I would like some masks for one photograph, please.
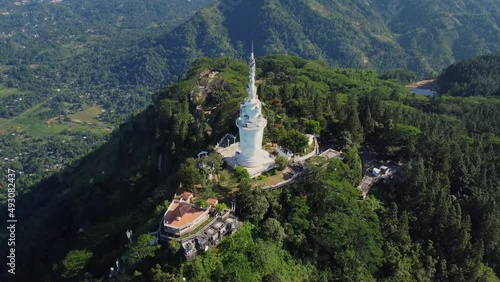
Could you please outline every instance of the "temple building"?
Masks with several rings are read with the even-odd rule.
[[[209,218],[209,210],[196,207],[196,206],[190,203],[181,199],[182,200],[174,200],[170,205],[164,215],[163,220],[163,228],[162,232],[174,237],[178,237],[188,233],[193,230]]]
[[[249,65],[249,82],[247,88],[247,96],[240,105],[240,115],[236,120],[236,124],[239,129],[239,137],[240,141],[229,146],[222,145],[217,147],[219,152],[224,157],[224,161],[232,167],[239,166],[246,167],[252,177],[274,168],[274,157],[268,152],[262,149],[263,134],[264,130],[267,125],[267,121],[262,114],[262,104],[258,97],[255,81],[256,64],[254,54],[252,49]]]

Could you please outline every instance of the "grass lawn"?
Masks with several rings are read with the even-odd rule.
[[[260,176],[259,176],[252,180],[252,186],[254,187],[261,186],[263,187],[277,184],[285,180],[283,176],[283,171],[277,171],[275,175],[271,175],[274,170],[271,170],[271,171]]]

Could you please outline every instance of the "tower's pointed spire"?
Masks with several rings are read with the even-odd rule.
[[[253,48],[253,40],[252,42],[252,50],[250,58],[249,67],[250,73],[249,78],[249,82],[247,90],[248,97],[249,99],[253,99],[257,97],[257,90],[255,84],[255,72],[256,66]]]

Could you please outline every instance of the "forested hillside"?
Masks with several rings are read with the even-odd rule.
[[[500,216],[497,204],[500,200],[500,130],[499,126],[500,102],[497,98],[443,96],[436,98],[412,95],[396,81],[379,79],[380,75],[373,71],[329,68],[325,63],[282,55],[258,57],[259,96],[265,104],[263,112],[269,124],[265,132],[265,141],[275,141],[282,132],[307,131],[311,124],[319,125],[321,142],[333,140],[344,152],[342,160],[314,160],[307,168],[311,176],[297,183],[272,192],[250,187],[251,182],[221,170],[219,184],[204,183],[202,195],[213,195],[226,202],[236,198],[237,215],[246,222],[236,234],[191,262],[184,261],[178,245],[166,244],[144,256],[142,260],[128,266],[126,275],[136,281],[173,281],[185,277],[190,281],[304,281],[412,281],[416,280],[465,281],[497,281],[500,273]],[[62,173],[43,181],[28,193],[18,196],[16,210],[20,219],[17,234],[18,279],[29,282],[31,278],[54,281],[104,279],[117,258],[134,253],[144,241],[136,238],[157,228],[162,212],[183,178],[201,179],[201,171],[188,174],[182,169],[200,150],[214,145],[226,132],[236,132],[235,121],[248,77],[246,62],[224,58],[197,60],[185,78],[153,96],[153,104],[115,131],[107,143]],[[356,189],[361,177],[358,149],[362,142],[376,149],[382,158],[402,163],[402,175],[395,181],[374,187],[366,200],[361,200]],[[137,243],[128,249],[125,231],[133,228]],[[166,158],[161,174],[158,165],[160,155]],[[218,72],[212,79],[206,75],[212,70]],[[1,248],[6,246],[2,237]]]
[[[493,54],[487,55],[458,62],[444,69],[438,78],[438,82],[441,92],[448,93],[453,96],[500,96],[500,53],[495,53]]]
[[[157,43],[165,49],[168,58],[176,57],[169,66],[170,70],[188,68],[185,60],[189,61],[198,56],[244,55],[248,49],[249,41],[254,40],[257,54],[287,53],[308,58],[322,59],[336,66],[387,70],[407,67],[422,76],[437,72],[457,60],[500,50],[500,4],[495,0],[470,1],[466,3],[459,1],[436,2],[432,1],[366,1],[290,0],[267,0],[245,1],[222,1],[214,6],[203,10],[190,20],[165,36],[160,38]]]
[[[60,1],[20,1],[0,0],[0,166],[12,168],[21,173],[18,178],[19,192],[28,191],[32,185],[58,171],[105,142],[114,128],[128,119],[132,113],[142,111],[151,101],[151,94],[172,79],[161,76],[161,71],[165,70],[166,59],[161,60],[151,59],[147,48],[141,48],[142,54],[137,60],[150,62],[147,68],[136,70],[149,80],[138,80],[124,68],[114,68],[116,64],[126,58],[131,49],[138,49],[137,43],[140,39],[167,32],[190,17],[198,10],[214,2],[210,0],[169,0],[137,1],[123,0],[103,1],[99,0],[85,1],[68,0]],[[5,195],[1,195],[0,202],[4,201]]]
[[[122,112],[129,114],[135,109],[143,109],[150,100],[149,93],[162,87],[170,78],[155,77],[144,69],[135,74],[149,76],[150,82],[130,80],[126,69],[113,68],[120,60],[131,59],[126,55],[132,50],[137,49],[137,41],[161,33],[167,32],[193,15],[199,9],[213,2],[209,0],[185,1],[180,0],[172,1],[158,0],[142,2],[126,0],[104,1],[26,1],[21,6],[20,2],[1,0],[0,41],[0,71],[4,73],[0,78],[0,118],[12,118],[41,103],[50,108],[52,112],[48,117],[54,117],[67,108],[67,104],[97,103],[109,111],[102,116],[106,122],[114,123],[113,114],[118,115]],[[141,48],[142,57],[147,60],[148,48]],[[160,65],[158,69],[164,69],[166,65]]]

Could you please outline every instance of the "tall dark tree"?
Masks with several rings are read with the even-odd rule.
[[[345,121],[343,122],[343,126],[344,130],[350,132],[352,136],[352,142],[359,144],[363,141],[363,129],[361,123],[359,119],[358,106],[358,100],[356,95],[350,95],[347,102],[346,107],[346,111],[347,115]]]

